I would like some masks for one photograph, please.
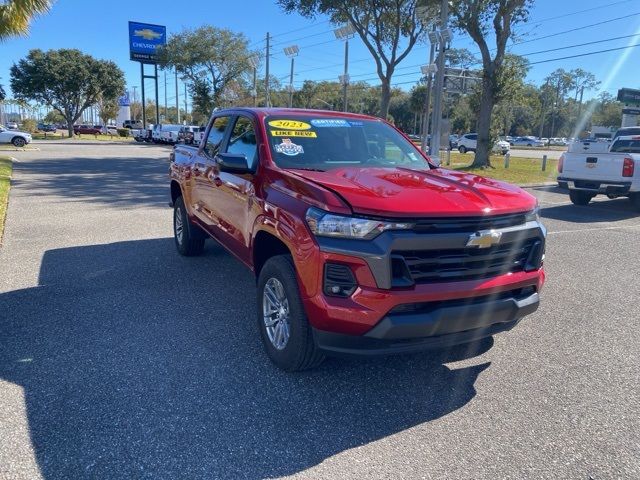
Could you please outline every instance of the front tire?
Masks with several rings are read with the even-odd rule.
[[[204,248],[204,244],[206,237],[200,228],[189,220],[183,199],[181,196],[174,203],[174,214],[173,218],[174,232],[174,239],[176,247],[179,253],[184,256],[195,256],[201,254]]]
[[[460,146],[458,149],[461,154],[465,154],[467,151],[466,147],[464,146]]]
[[[569,195],[571,202],[575,205],[585,206],[588,205],[594,196],[594,195],[587,192],[576,190],[570,190]]]
[[[20,137],[14,137],[11,142],[15,147],[21,148],[25,146],[26,145],[26,141],[24,138]]]
[[[279,255],[268,259],[260,272],[258,280],[257,297],[257,319],[262,341],[267,354],[273,363],[281,369],[289,372],[305,370],[318,366],[325,358],[323,353],[318,350],[314,340],[312,330],[303,307],[299,291],[296,273],[292,258],[288,255]]]

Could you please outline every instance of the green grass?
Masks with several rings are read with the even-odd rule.
[[[557,160],[547,160],[546,171],[542,171],[542,159],[511,157],[508,170],[504,168],[504,157],[496,155],[491,156],[491,163],[493,168],[469,168],[474,158],[472,154],[451,153],[451,166],[443,165],[446,161],[446,156],[442,155],[443,166],[457,170],[475,174],[520,185],[542,183],[555,181],[557,174]]]
[[[121,137],[117,135],[101,135],[103,134],[95,135],[84,134],[82,135],[77,135],[73,137],[73,140],[110,141],[133,141],[133,137]],[[58,140],[69,139],[68,135],[65,131],[64,135],[60,133],[47,133],[46,138],[44,133],[35,133],[31,135],[34,140]]]
[[[10,181],[12,169],[12,161],[10,157],[0,156],[0,241],[2,238],[2,233],[3,233],[10,185]]]

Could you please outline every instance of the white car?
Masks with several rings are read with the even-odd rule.
[[[526,136],[524,137],[518,137],[512,140],[511,145],[514,146],[519,146],[540,147],[544,147],[545,143],[535,137],[531,136]]]
[[[8,122],[6,126],[6,128],[12,130],[16,130],[18,128],[18,124],[15,122]]]
[[[31,134],[23,132],[13,130],[9,130],[2,126],[0,126],[0,143],[10,143],[17,147],[23,147],[27,144],[32,142],[32,138]]]
[[[469,151],[475,152],[477,148],[477,133],[470,133],[462,136],[458,138],[457,145],[459,152],[464,154]],[[510,145],[507,141],[499,140],[494,145],[492,150],[497,153],[498,152],[504,155],[510,151]]]

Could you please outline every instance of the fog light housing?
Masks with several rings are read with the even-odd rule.
[[[324,288],[323,288],[325,295],[346,298],[351,296],[355,291],[357,287],[357,283],[351,269],[346,265],[335,263],[326,263],[324,269]]]

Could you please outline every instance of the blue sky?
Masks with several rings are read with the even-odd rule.
[[[334,38],[331,25],[325,17],[309,20],[295,14],[285,15],[272,0],[247,0],[240,2],[193,0],[184,3],[164,0],[134,2],[114,0],[101,1],[58,0],[50,13],[33,21],[30,37],[13,39],[0,44],[0,82],[7,87],[10,66],[32,49],[78,48],[96,57],[113,60],[124,70],[129,88],[140,85],[140,64],[129,60],[127,29],[129,20],[166,25],[168,33],[177,32],[186,27],[196,27],[207,23],[246,34],[252,49],[264,48],[264,39],[268,30],[273,36],[271,72],[282,79],[283,83],[288,83],[289,62],[281,49],[294,43],[301,49],[296,61],[295,85],[300,85],[304,79],[332,80],[342,73],[343,43]],[[527,56],[531,62],[541,61],[640,43],[640,0],[536,0],[528,24],[518,25],[519,43],[510,46],[511,52]],[[603,82],[602,88],[614,94],[622,87],[639,88],[640,82],[637,78],[637,66],[640,62],[640,47],[600,54],[537,64],[533,64],[527,80],[539,84],[555,68],[573,69],[579,67],[592,72]],[[427,62],[428,44],[417,46],[398,68],[393,83],[408,90],[419,77],[419,66]],[[350,74],[353,80],[368,80],[377,84],[374,63],[358,38],[350,42]],[[468,37],[456,31],[453,47],[466,48],[477,54],[477,49]],[[170,80],[167,95],[169,104],[175,103],[175,86]],[[613,37],[627,37],[575,48],[567,48],[577,44],[607,40]],[[160,80],[160,102],[164,102],[164,81]],[[153,82],[147,81],[147,92],[151,91]],[[180,85],[181,104],[184,89]],[[568,33],[559,33],[570,29],[576,30]]]

